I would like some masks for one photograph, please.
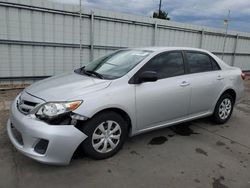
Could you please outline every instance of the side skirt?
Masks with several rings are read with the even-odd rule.
[[[164,122],[154,126],[139,130],[136,132],[131,134],[131,136],[133,136],[147,132],[158,129],[164,128],[177,124],[193,120],[205,117],[207,117],[213,114],[213,112],[206,112],[201,114],[200,114],[189,117],[184,118],[172,121]]]

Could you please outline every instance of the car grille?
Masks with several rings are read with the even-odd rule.
[[[28,114],[38,103],[34,103],[29,101],[21,100],[19,101],[17,101],[17,106],[20,112],[24,114]]]
[[[37,98],[26,93],[24,93],[18,98],[17,103],[17,107],[20,112],[26,115],[39,104],[41,103],[40,99]]]

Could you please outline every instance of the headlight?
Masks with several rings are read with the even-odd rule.
[[[73,101],[69,102],[49,102],[42,105],[38,107],[37,111],[34,113],[37,115],[44,118],[53,118],[58,116],[72,111],[76,109],[81,105],[82,101]]]

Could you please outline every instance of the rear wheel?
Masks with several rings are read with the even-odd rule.
[[[233,109],[234,104],[234,100],[232,96],[231,95],[226,93],[221,96],[217,103],[214,111],[213,118],[216,123],[222,124],[226,122],[230,119]]]
[[[82,143],[81,147],[86,155],[87,155],[92,158],[97,159],[104,159],[112,156],[118,152],[120,150],[124,143],[126,138],[127,132],[127,126],[128,128],[126,121],[118,114],[114,112],[104,112],[99,114],[98,114],[88,121],[83,125],[82,124],[81,130],[89,137]]]

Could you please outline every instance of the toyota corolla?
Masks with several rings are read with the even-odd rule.
[[[239,68],[229,66],[216,56],[205,50],[192,48],[170,47],[148,47],[119,50],[100,58],[74,71],[49,78],[33,84],[22,91],[16,98],[11,107],[10,119],[7,124],[8,135],[13,145],[23,154],[40,162],[54,164],[68,164],[77,148],[81,150],[85,155],[95,159],[104,159],[112,156],[120,150],[128,136],[132,136],[149,131],[207,116],[211,116],[216,123],[221,124],[229,120],[234,106],[240,99],[244,90],[243,83],[245,76]]]

